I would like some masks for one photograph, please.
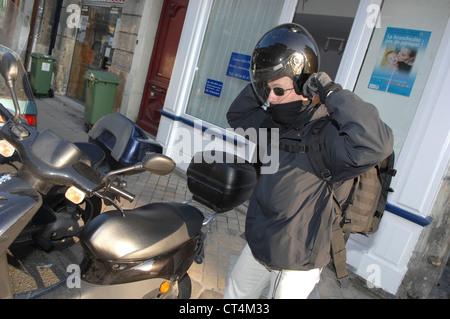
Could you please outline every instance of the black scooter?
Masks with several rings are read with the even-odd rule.
[[[117,211],[110,211],[95,218],[81,231],[80,242],[87,255],[80,266],[80,276],[75,282],[66,280],[50,287],[15,296],[19,298],[188,298],[190,294],[190,280],[187,272],[194,260],[201,263],[203,256],[204,235],[201,230],[203,225],[211,220],[214,215],[206,221],[203,212],[186,203],[154,203],[132,210],[123,210],[116,204]],[[135,199],[133,195],[112,182],[112,176],[128,172],[147,170],[153,173],[163,175],[173,171],[176,165],[171,159],[161,154],[148,154],[141,163],[116,170],[102,176],[95,169],[84,162],[81,150],[72,143],[61,138],[48,129],[40,133],[19,121],[19,108],[15,98],[16,114],[13,115],[0,104],[0,115],[6,122],[0,131],[2,155],[7,156],[17,152],[23,165],[15,174],[7,174],[0,177],[0,298],[14,298],[10,282],[7,259],[7,249],[33,217],[42,204],[42,195],[56,185],[68,187],[66,197],[76,204],[85,197],[102,196],[102,191],[107,191],[129,200]],[[211,208],[217,213],[225,212],[244,202],[249,196],[256,182],[256,173],[252,166],[226,154],[198,153],[193,159],[187,173],[189,190],[195,195],[193,199]],[[6,53],[0,56],[0,69],[14,97],[14,83],[16,79],[17,62],[12,54]]]
[[[12,244],[12,248],[20,248],[24,246],[34,245],[40,249],[47,252],[64,249],[74,244],[82,228],[90,221],[101,213],[103,206],[103,202],[107,205],[111,205],[111,201],[117,200],[117,196],[110,192],[103,192],[103,200],[97,196],[86,198],[81,204],[75,204],[67,200],[64,195],[67,187],[55,186],[43,196],[43,204],[30,222]],[[123,115],[113,113],[105,116],[100,119],[89,133],[89,143],[74,143],[82,152],[82,161],[96,169],[103,175],[114,169],[130,167],[142,161],[145,155],[152,153],[162,153],[162,147],[151,139],[137,126]],[[20,159],[16,155],[8,159],[0,157],[0,173],[12,173],[17,171],[21,165]],[[116,176],[114,182],[123,188],[127,185],[122,176]],[[23,69],[19,73],[19,82],[28,82]],[[18,68],[23,67],[19,63]],[[3,51],[8,50],[5,46]]]

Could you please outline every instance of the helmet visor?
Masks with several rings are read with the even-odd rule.
[[[269,82],[270,82],[283,77],[288,77],[294,80],[295,76],[302,73],[304,63],[303,62],[304,60],[301,54],[293,53],[287,60],[280,62],[277,66],[256,69],[255,66],[257,64],[252,64],[250,72],[252,84],[254,89],[262,103],[266,103],[267,100],[271,91],[269,87]],[[281,91],[278,95],[276,91],[275,95],[282,96]]]

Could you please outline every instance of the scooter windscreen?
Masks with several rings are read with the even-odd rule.
[[[74,144],[67,140],[63,139],[51,131],[49,130],[45,130],[37,136],[32,146],[32,151],[35,156],[48,165],[54,168],[58,169],[73,165],[80,161],[83,153]]]
[[[30,138],[28,138],[31,143],[23,142],[24,143],[19,150],[19,154],[26,165],[24,165],[29,174],[34,175],[40,180],[49,182],[54,185],[59,185],[74,186],[88,193],[94,192],[97,188],[101,187],[101,179],[98,171],[83,162],[83,155],[80,149],[71,142],[60,137],[50,130],[45,130],[40,133],[33,132]],[[31,152],[27,149],[30,147]]]
[[[21,112],[24,117],[29,119],[29,124],[36,127],[36,109],[33,92],[25,70],[22,61],[25,61],[29,34],[30,30],[30,25],[28,17],[10,0],[4,0],[0,2],[0,60],[4,53],[10,53],[15,57],[18,62],[18,75],[15,85],[17,98],[20,105]],[[0,76],[0,102],[7,108],[14,113],[14,106],[10,92],[5,82],[4,78]],[[0,127],[2,122],[0,119]]]
[[[0,44],[17,53],[22,60],[26,57],[25,56],[28,40],[30,29],[30,25],[28,17],[10,0],[0,1]]]

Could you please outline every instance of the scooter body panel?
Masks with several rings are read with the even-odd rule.
[[[31,219],[42,204],[42,197],[28,185],[18,178],[8,174],[0,177],[0,251],[6,251],[13,241],[20,233]]]
[[[157,278],[175,282],[184,276],[192,264],[196,255],[199,254],[202,247],[202,237],[199,233],[199,235],[189,240],[185,243],[177,248],[162,255],[145,260],[138,261],[110,260],[100,260],[90,256],[90,258],[83,267],[82,272],[82,276],[83,280],[95,285],[115,285]]]
[[[83,279],[93,284],[110,285],[156,278],[162,278],[175,281],[183,277],[196,257],[203,252],[203,237],[201,231],[204,215],[196,208],[187,204],[175,203],[154,203],[136,209],[132,211],[125,211],[125,218],[113,211],[103,213],[88,224],[81,233],[80,241],[88,256],[87,265],[83,267]]]
[[[20,179],[8,174],[0,177],[0,299],[13,297],[12,292],[12,287],[10,282],[6,252],[8,248],[25,227],[42,204],[42,200],[41,196]]]
[[[82,281],[81,286],[81,299],[155,299],[163,297],[163,295],[159,289],[161,285],[165,280],[158,278],[151,278],[153,279],[144,280],[122,284],[114,285],[97,285]],[[174,297],[170,290],[167,294]],[[176,283],[171,283],[171,286],[176,287]]]
[[[102,285],[94,284],[81,280],[76,284],[69,279],[68,280],[64,280],[52,286],[29,292],[20,294],[15,296],[15,299],[151,299],[153,298],[173,296],[172,292],[177,292],[177,283],[171,283],[172,290],[167,293],[167,296],[163,296],[159,289],[164,280],[157,278],[156,278],[135,282],[113,285]]]

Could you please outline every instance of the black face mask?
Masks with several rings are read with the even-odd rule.
[[[270,107],[274,121],[280,124],[285,128],[296,128],[298,129],[303,128],[304,125],[309,122],[314,114],[312,111],[314,105],[309,101],[298,101],[281,104],[275,104]]]

